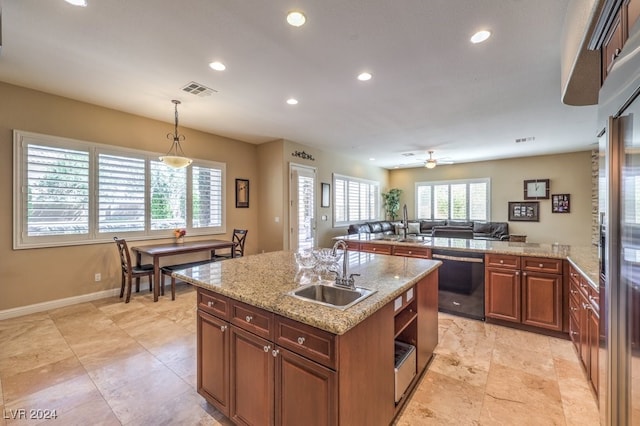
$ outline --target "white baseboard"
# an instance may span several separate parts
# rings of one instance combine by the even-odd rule
[[[8,319],[30,314],[51,310],[71,305],[90,301],[114,296],[118,296],[120,292],[120,288],[111,289],[62,299],[60,299],[44,302],[0,311],[0,320]]]

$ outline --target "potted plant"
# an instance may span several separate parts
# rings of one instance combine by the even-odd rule
[[[396,188],[392,188],[386,193],[381,193],[383,200],[383,204],[386,214],[391,220],[395,220],[398,216],[399,211],[400,207],[400,196],[403,190]]]

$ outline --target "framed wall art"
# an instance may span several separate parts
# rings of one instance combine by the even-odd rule
[[[552,213],[570,213],[570,194],[552,194]]]
[[[528,221],[539,222],[539,202],[508,202],[508,215],[509,221]]]
[[[235,179],[236,197],[236,208],[249,208],[249,179]]]
[[[330,184],[328,183],[321,183],[321,207],[330,207]]]

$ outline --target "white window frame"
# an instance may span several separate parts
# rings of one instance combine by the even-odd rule
[[[434,205],[433,200],[433,187],[440,185],[450,185],[467,184],[467,200],[466,207],[467,205],[466,218],[464,219],[453,219],[450,217],[452,204],[451,199],[452,194],[449,188],[449,216],[446,220],[461,221],[471,221],[475,219],[470,219],[470,196],[469,185],[476,183],[484,183],[487,185],[486,204],[486,223],[491,221],[491,178],[472,178],[470,179],[449,180],[441,181],[432,181],[416,182],[414,187],[415,201],[415,209],[414,216],[418,219],[427,219],[419,217],[419,188],[422,187],[427,186],[431,187],[431,219],[426,220],[444,220],[446,219],[435,219]]]
[[[381,196],[380,189],[380,183],[376,181],[344,175],[334,173],[332,177],[333,189],[333,227],[341,227],[356,223],[360,223],[364,221],[377,221],[380,217]],[[352,220],[353,221],[348,220],[349,201],[348,188],[350,182],[354,182],[360,184],[367,184],[375,187],[376,194],[374,198],[374,203],[373,210],[375,214],[373,218],[366,219]],[[347,188],[345,196],[346,197],[347,217],[347,221],[337,221],[337,217],[336,210],[338,206],[337,199],[336,180],[343,180],[347,182]]]
[[[150,226],[150,161],[155,161],[162,153],[145,151],[35,133],[18,130],[13,131],[13,249],[23,249],[64,246],[112,242],[115,235],[133,240],[173,238],[172,230],[161,230],[151,231]],[[89,230],[87,234],[73,235],[27,236],[26,189],[27,180],[26,171],[26,148],[27,144],[32,144],[87,151],[89,155]],[[141,158],[145,160],[146,191],[145,196],[145,231],[139,231],[104,233],[98,233],[98,157],[100,153],[136,158]],[[208,168],[213,168],[221,170],[221,226],[192,228],[192,179],[191,166],[187,172],[187,212],[186,223],[187,235],[209,235],[226,233],[226,163],[194,159],[192,165]]]

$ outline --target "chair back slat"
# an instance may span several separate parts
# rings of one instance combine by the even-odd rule
[[[119,239],[118,237],[114,237],[114,240],[117,246],[121,262],[121,267],[123,272],[127,274],[131,271],[130,267],[131,263],[130,253],[125,239]]]
[[[242,257],[244,254],[244,250],[246,238],[248,230],[242,229],[234,229],[232,241],[236,244],[234,248],[235,257]]]

